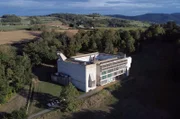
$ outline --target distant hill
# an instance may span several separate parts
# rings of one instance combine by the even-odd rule
[[[149,14],[140,15],[136,16],[127,16],[115,14],[116,15],[107,15],[109,16],[119,18],[127,19],[132,20],[145,21],[155,23],[165,23],[169,21],[174,21],[178,24],[180,24],[180,13],[166,14],[160,14],[162,13],[157,14],[159,13],[155,14],[151,13]]]

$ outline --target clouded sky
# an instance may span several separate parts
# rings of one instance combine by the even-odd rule
[[[180,0],[0,0],[0,15],[7,14],[28,15],[41,15],[53,13],[75,13],[84,14],[91,13],[112,14],[135,15],[137,15],[147,13],[169,13],[180,12]]]

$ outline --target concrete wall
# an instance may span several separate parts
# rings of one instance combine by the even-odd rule
[[[83,91],[86,91],[86,78],[85,65],[76,64],[71,62],[67,62],[61,61],[58,60],[57,62],[58,68],[58,72],[61,72],[67,74],[71,76],[73,85],[74,85],[78,88]]]
[[[96,67],[96,76],[97,86],[101,85],[100,84],[100,79],[101,81],[100,77],[101,75],[100,68],[100,64],[97,64]]]
[[[92,87],[89,87],[88,82],[89,84],[89,76],[92,75],[93,75],[93,77],[96,83],[96,85],[99,85],[98,80],[101,74],[100,70],[100,66],[96,64],[84,65],[74,63],[70,62],[62,61],[63,60],[58,60],[57,62],[58,68],[58,72],[61,72],[67,74],[71,76],[73,85],[75,85],[75,86],[83,91],[87,92],[96,88],[96,86]],[[126,58],[128,62],[127,63],[124,67],[126,67],[123,69],[127,71],[125,72],[128,77],[130,68],[131,67],[132,59],[131,57],[128,57]]]
[[[127,57],[128,62],[126,66],[127,67],[126,72],[126,76],[129,76],[129,72],[131,67],[132,61],[132,57]]]
[[[89,62],[91,58],[91,61],[95,56],[95,59],[98,55],[99,54],[95,54],[91,55],[82,57],[74,58],[74,59],[78,61],[82,61]]]
[[[89,92],[87,91],[92,90],[96,88],[96,84],[95,83],[95,87],[89,88],[91,87],[88,87],[89,76],[90,74],[94,76],[93,77],[96,83],[97,83],[96,78],[96,64],[92,64],[90,65],[86,65],[86,83],[87,81],[86,86],[86,92]]]

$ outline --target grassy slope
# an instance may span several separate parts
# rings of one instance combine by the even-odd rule
[[[24,90],[23,88],[19,93],[15,94],[14,95],[8,102],[9,103],[6,103],[2,105],[0,105],[0,112],[10,113],[15,110],[20,109],[22,107],[26,106],[28,95],[29,86],[26,86]]]
[[[26,17],[22,16],[21,18],[22,20],[22,24],[24,25],[10,26],[4,26],[0,25],[0,31],[8,31],[19,30],[23,30],[28,29],[32,26],[28,25],[30,24],[30,20],[29,22],[28,17]],[[42,16],[38,16],[38,17],[42,22],[42,24],[47,24],[52,23],[57,24],[61,24],[61,23],[58,19],[57,17]],[[130,25],[131,25],[133,26],[129,28],[119,28],[122,29],[135,29],[135,27],[132,27],[135,26],[139,28],[148,27],[149,25],[148,23],[137,21],[129,20],[127,21],[130,21]],[[94,19],[91,17],[84,15],[85,18],[93,20],[109,19],[111,19],[113,18],[112,17],[105,16],[95,17],[95,19]],[[112,19],[120,19],[118,18],[114,18]],[[122,19],[120,20],[124,20],[126,19]],[[55,27],[51,27],[49,28],[53,28]],[[101,28],[103,28],[102,26]],[[57,29],[59,29],[58,27]]]

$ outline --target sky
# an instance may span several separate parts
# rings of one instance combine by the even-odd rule
[[[86,14],[94,13],[107,14],[120,14],[124,15],[133,16],[148,13],[176,13],[180,12],[180,0],[0,0],[0,15],[9,14],[14,14],[23,16],[38,15],[45,15],[53,13],[67,13]]]

